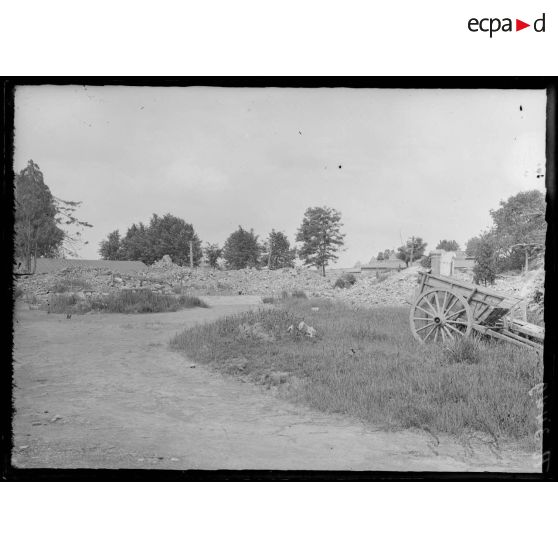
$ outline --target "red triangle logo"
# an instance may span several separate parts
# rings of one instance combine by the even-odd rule
[[[530,27],[530,24],[528,24],[518,19],[516,19],[516,31],[519,31],[528,27]]]

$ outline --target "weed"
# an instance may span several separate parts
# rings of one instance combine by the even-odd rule
[[[470,337],[466,338],[462,337],[446,345],[447,356],[449,364],[458,363],[479,363],[481,360],[481,353],[483,346],[477,337]]]

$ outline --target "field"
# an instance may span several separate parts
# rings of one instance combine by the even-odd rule
[[[533,450],[517,443],[494,444],[489,436],[458,437],[442,433],[432,434],[423,428],[387,427],[379,411],[377,424],[357,417],[356,406],[367,405],[364,395],[356,393],[355,409],[341,409],[349,394],[341,389],[337,401],[330,392],[333,379],[348,389],[356,389],[356,381],[342,382],[341,372],[351,378],[350,358],[345,359],[346,368],[336,370],[317,393],[316,403],[309,407],[311,389],[292,389],[307,362],[296,365],[297,350],[318,356],[326,331],[316,317],[327,309],[322,303],[318,313],[304,318],[317,327],[318,338],[288,340],[293,357],[285,359],[286,339],[277,335],[273,342],[264,327],[246,325],[245,312],[275,311],[255,296],[216,296],[205,299],[209,306],[159,313],[117,313],[99,312],[73,315],[70,321],[63,315],[32,309],[20,299],[14,318],[14,371],[13,466],[24,468],[44,468],[197,469],[298,469],[432,471],[540,471],[540,448]],[[214,345],[215,367],[200,365],[200,359],[168,348],[171,338],[183,339],[185,328],[192,328],[192,336]],[[419,363],[424,357],[409,346],[393,346],[381,334],[399,336],[396,325],[390,331],[378,332],[372,344],[392,362],[389,351],[399,352],[412,374],[414,353]],[[262,344],[278,349],[273,361],[276,373],[272,373]],[[233,343],[227,327],[243,322],[242,335]],[[364,394],[371,380],[361,377],[361,390]],[[220,342],[212,336],[218,329],[225,335]],[[235,358],[242,346],[248,358]],[[280,370],[295,370],[286,380]],[[305,299],[298,299],[297,307],[306,308]],[[312,377],[318,373],[319,365],[309,371]],[[343,412],[330,412],[336,404]],[[325,339],[331,342],[332,329]],[[321,399],[324,411],[317,409]]]
[[[407,307],[382,307],[374,309],[355,309],[338,302],[316,299],[289,298],[279,301],[276,305],[225,318],[184,331],[171,341],[171,347],[183,352],[196,361],[214,366],[222,371],[258,384],[277,387],[278,393],[290,400],[328,413],[349,415],[370,424],[381,425],[387,429],[416,428],[424,430],[435,436],[449,434],[465,441],[478,437],[497,448],[502,444],[516,442],[526,449],[537,450],[539,443],[534,436],[538,428],[536,403],[528,391],[542,381],[542,362],[536,353],[516,348],[503,343],[475,340],[446,347],[419,345],[410,335]],[[298,325],[302,320],[316,329],[316,337],[310,337],[299,332]]]

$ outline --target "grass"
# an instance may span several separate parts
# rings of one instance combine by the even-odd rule
[[[197,297],[183,294],[178,296],[167,294],[155,293],[145,289],[137,291],[119,291],[104,297],[93,297],[89,299],[83,299],[75,294],[55,294],[51,296],[47,308],[51,313],[78,314],[93,311],[112,313],[146,313],[173,312],[181,309],[197,307],[208,308],[207,304]]]
[[[51,291],[54,293],[58,293],[73,292],[81,290],[91,290],[91,285],[87,281],[81,278],[77,277],[75,278],[66,278],[58,280],[52,288]]]
[[[537,406],[528,391],[542,381],[542,363],[537,354],[505,343],[473,340],[447,347],[419,345],[410,335],[407,308],[353,309],[340,303],[321,299],[307,300],[288,298],[280,301],[280,305],[225,318],[186,330],[171,340],[171,347],[202,363],[211,364],[227,373],[244,375],[255,383],[266,383],[279,373],[288,377],[280,393],[294,401],[331,413],[343,413],[389,428],[413,427],[460,436],[483,432],[496,444],[505,441],[519,441],[526,447],[535,448]],[[296,329],[301,320],[317,329],[317,337],[309,338]],[[245,364],[240,368],[231,364],[240,359]]]

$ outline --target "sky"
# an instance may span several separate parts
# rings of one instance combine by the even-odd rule
[[[19,173],[30,159],[38,164],[52,193],[59,198],[83,202],[76,216],[94,225],[83,233],[88,243],[77,249],[81,258],[97,260],[99,243],[115,228],[123,234],[132,223],[148,222],[152,214],[173,214],[191,223],[202,241],[221,244],[240,225],[264,238],[273,229],[285,232],[292,243],[307,207],[328,206],[341,211],[345,244],[335,267],[351,267],[356,261],[367,262],[381,250],[396,248],[413,235],[422,237],[433,250],[440,239],[456,239],[461,245],[491,225],[489,210],[519,191],[537,188],[544,191],[545,155],[545,92],[525,90],[482,90],[234,88],[200,87],[181,88],[106,86],[23,86],[16,89],[14,171]]]

